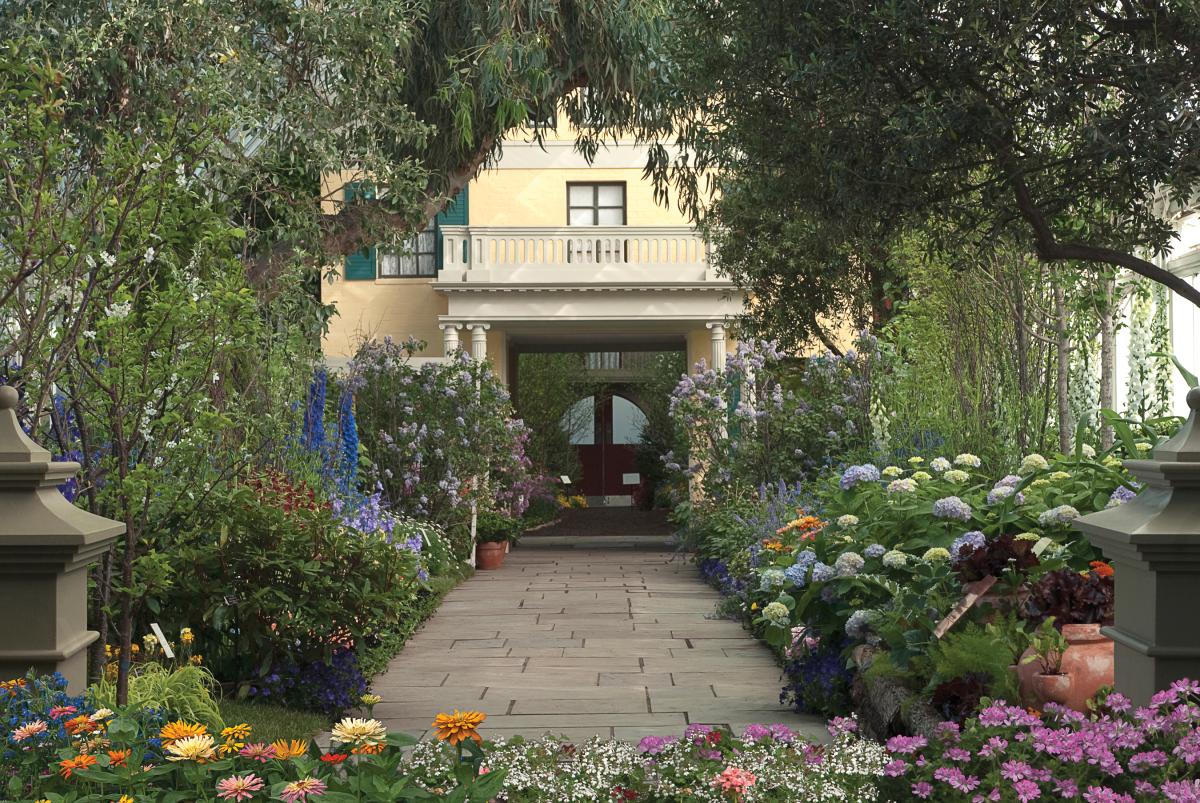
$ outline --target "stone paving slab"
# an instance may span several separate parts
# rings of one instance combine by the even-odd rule
[[[694,567],[669,551],[661,535],[573,538],[528,536],[497,571],[481,572],[448,595],[442,606],[372,685],[384,699],[374,710],[389,728],[429,739],[433,717],[452,708],[481,710],[488,715],[482,731],[489,736],[560,734],[577,741],[593,735],[634,740],[646,735],[675,735],[689,722],[743,727],[750,722],[781,722],[818,736],[824,729],[819,719],[795,714],[778,704],[781,672],[771,653],[735,622],[711,618],[718,595],[702,583]],[[604,521],[621,521],[606,511]]]

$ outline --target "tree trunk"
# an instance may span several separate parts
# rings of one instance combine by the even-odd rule
[[[1116,410],[1115,390],[1115,334],[1116,304],[1115,279],[1109,278],[1104,281],[1104,298],[1101,312],[1100,399],[1101,410]],[[1113,428],[1101,420],[1101,447],[1106,450],[1112,447],[1114,439]]]
[[[1019,398],[1019,424],[1017,428],[1017,437],[1018,445],[1022,453],[1029,451],[1029,441],[1030,401],[1032,397],[1029,366],[1029,340],[1027,329],[1024,289],[1020,277],[1018,264],[1013,279],[1016,349],[1016,366],[1018,378]]]
[[[1071,419],[1068,394],[1069,390],[1069,361],[1071,349],[1064,289],[1061,282],[1054,280],[1054,304],[1055,308],[1057,344],[1056,384],[1059,448],[1064,454],[1071,450],[1073,438],[1073,423]]]

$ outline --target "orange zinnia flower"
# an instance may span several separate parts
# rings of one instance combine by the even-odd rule
[[[486,717],[484,713],[476,711],[460,712],[456,709],[452,714],[439,713],[432,725],[437,731],[436,736],[439,740],[448,741],[455,746],[469,738],[478,743],[482,743],[482,738],[477,732],[478,727]]]
[[[352,748],[351,753],[356,755],[367,754],[377,754],[383,752],[387,744],[379,743],[377,744],[368,744]]]
[[[109,750],[107,753],[110,759],[110,766],[115,767],[122,767],[126,766],[126,762],[132,751],[128,749],[123,749],[121,750]]]
[[[162,728],[159,735],[166,745],[172,742],[191,737],[203,735],[207,734],[207,729],[204,725],[192,723],[187,723],[181,720],[177,720],[169,723]]]
[[[1106,562],[1097,560],[1098,561],[1092,561],[1089,565],[1094,572],[1100,577],[1110,577],[1114,575],[1114,570],[1112,566]]]
[[[305,755],[308,750],[308,740],[294,739],[290,741],[280,739],[273,742],[272,745],[275,751],[275,758],[281,760],[288,760]]]
[[[81,754],[71,758],[59,762],[60,769],[60,773],[64,779],[71,778],[74,771],[92,767],[97,763],[97,759],[93,756],[88,754]]]
[[[64,727],[67,733],[71,735],[79,733],[88,733],[95,730],[99,727],[98,723],[92,721],[89,715],[85,714],[75,717],[65,722]]]
[[[328,753],[320,757],[321,761],[328,764],[340,764],[347,760],[350,754],[338,753]]]

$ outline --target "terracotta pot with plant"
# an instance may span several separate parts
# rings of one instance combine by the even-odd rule
[[[476,570],[493,570],[501,567],[510,544],[515,542],[521,534],[521,522],[494,511],[484,511],[478,515],[476,525]]]
[[[1045,620],[1031,638],[1031,645],[1027,653],[1022,659],[1022,664],[1034,666],[1037,671],[1032,675],[1031,684],[1034,698],[1042,705],[1051,702],[1067,704],[1071,696],[1072,676],[1064,673],[1062,667],[1063,656],[1068,647],[1067,639],[1054,627],[1054,620],[1051,616]]]
[[[1061,659],[1061,672],[1070,677],[1070,688],[1064,704],[1076,711],[1087,711],[1087,701],[1102,688],[1114,684],[1114,646],[1112,641],[1100,632],[1102,626],[1112,624],[1114,593],[1111,566],[1100,561],[1093,561],[1087,573],[1064,569],[1046,573],[1032,587],[1026,606],[1026,615],[1029,620],[1043,623],[1049,620],[1061,634],[1066,644]],[[1023,667],[1020,674],[1023,688],[1031,688],[1035,682],[1032,672]]]

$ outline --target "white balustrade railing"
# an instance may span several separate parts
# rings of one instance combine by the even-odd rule
[[[575,227],[571,228],[448,226],[441,229],[443,240],[443,275],[471,280],[471,272],[485,271],[488,281],[516,281],[544,279],[551,276],[579,279],[589,277],[601,281],[642,278],[657,279],[704,280],[708,274],[707,243],[690,227]]]

